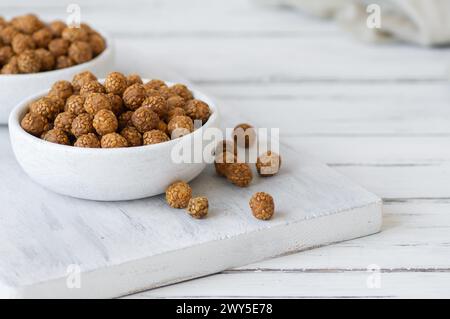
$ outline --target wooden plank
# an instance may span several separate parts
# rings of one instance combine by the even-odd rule
[[[119,56],[131,52],[135,55],[145,56],[149,64],[164,64],[176,70],[193,81],[202,82],[236,83],[287,82],[301,83],[317,79],[335,82],[345,80],[356,82],[363,80],[377,81],[394,80],[410,81],[416,79],[437,81],[446,77],[446,69],[442,66],[448,64],[448,49],[436,50],[425,50],[420,48],[397,46],[367,46],[348,38],[340,39],[314,38],[205,38],[195,41],[191,38],[179,38],[164,37],[144,42],[139,39],[117,38]]]
[[[374,167],[363,167],[359,166],[353,167],[342,166],[335,167],[335,169],[354,181],[381,197],[385,199],[418,198],[450,198],[450,164],[440,164],[442,165],[424,166]]]
[[[448,104],[450,93],[447,82],[427,83],[334,83],[321,83],[302,83],[294,84],[286,83],[246,84],[200,84],[204,89],[218,96],[223,102],[221,106],[226,112],[237,108],[243,116],[268,127],[279,127],[281,136],[325,136],[329,137],[378,136],[449,136],[450,120],[448,116]]]
[[[384,205],[384,214],[382,231],[378,234],[368,237],[336,244],[331,246],[289,255],[238,268],[242,270],[257,271],[269,270],[274,271],[304,271],[313,270],[322,271],[333,270],[337,271],[365,269],[370,265],[375,264],[385,271],[395,270],[402,271],[423,271],[429,272],[450,269],[450,243],[448,234],[450,227],[450,204],[446,202],[434,202],[408,201],[404,203],[389,203]]]
[[[137,298],[168,298],[173,297],[180,298],[187,297],[191,298],[210,297],[252,297],[256,298],[275,297],[294,297],[301,298],[316,297],[345,298],[379,297],[390,298],[444,298],[450,296],[450,272],[435,273],[421,272],[399,272],[375,274],[367,271],[357,271],[359,272],[303,273],[272,273],[268,272],[254,273],[241,273],[221,274],[162,288],[144,292],[130,297]]]
[[[296,160],[298,154],[282,146],[284,168],[277,176],[270,179],[254,177],[253,184],[246,188],[231,187],[226,180],[217,177],[212,166],[191,183],[194,193],[208,196],[210,203],[210,217],[202,221],[194,220],[185,213],[172,209],[165,204],[162,195],[142,200],[110,203],[78,200],[53,193],[32,182],[16,163],[9,145],[6,128],[0,128],[1,167],[0,201],[3,206],[0,239],[3,244],[0,251],[0,294],[4,297],[113,297],[213,273],[292,251],[305,249],[371,234],[378,231],[381,225],[381,203],[379,199],[325,166],[313,162],[300,164]],[[255,191],[269,190],[276,200],[277,214],[270,222],[260,222],[249,213],[248,200]],[[78,290],[67,285],[68,269],[72,264],[80,268],[82,284]],[[184,263],[173,263],[182,259]]]
[[[170,36],[187,36],[191,35],[200,36],[235,36],[239,37],[252,36],[304,36],[308,37],[334,34],[337,29],[333,24],[316,19],[299,19],[298,13],[286,10],[276,10],[272,7],[262,6],[252,1],[238,0],[225,1],[197,0],[186,1],[134,0],[126,2],[115,0],[103,0],[97,1],[79,0],[75,2],[81,7],[82,19],[96,24],[117,34],[135,37],[143,34],[153,36],[163,35]],[[4,0],[0,5],[3,15],[13,16],[27,12],[38,12],[45,17],[51,18],[67,16],[66,6],[74,2],[69,0],[53,1],[49,0],[33,1],[22,1]],[[116,22],[126,20],[127,28],[123,28],[123,23]]]
[[[365,137],[355,136],[341,137],[343,136],[303,136],[297,137],[289,136],[283,137],[283,141],[297,150],[311,154],[323,162],[333,166],[399,166],[448,163],[450,160],[450,148],[442,146],[450,144],[450,136],[435,136],[423,137],[422,136],[395,136],[383,137],[369,136]]]

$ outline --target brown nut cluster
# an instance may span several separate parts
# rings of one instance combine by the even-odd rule
[[[161,143],[170,141],[170,134],[179,131],[174,138],[194,132],[193,117],[189,117],[181,107],[170,108],[167,100],[164,94],[160,94],[160,90],[171,89],[164,81],[156,79],[144,83],[139,75],[126,76],[118,72],[113,72],[107,75],[104,84],[100,83],[95,75],[87,70],[75,75],[71,81],[60,80],[52,85],[47,95],[30,103],[28,112],[21,121],[22,128],[29,133],[52,142],[80,147],[102,148],[125,147],[133,147]],[[55,27],[51,32],[65,32],[59,22],[48,28]],[[77,37],[81,34],[75,33],[69,35],[66,30],[64,41],[72,37]],[[181,96],[170,94],[171,98],[175,98],[187,103]],[[178,84],[178,91],[183,92],[188,88]],[[194,100],[205,105],[210,114],[209,106],[198,100]],[[63,132],[68,140],[63,138],[59,131]],[[151,93],[144,88],[151,88]]]
[[[193,121],[190,117],[183,115],[173,117],[169,122],[168,125],[168,130],[171,137],[173,139],[181,137],[190,133],[194,130],[194,126]]]
[[[249,202],[250,207],[254,216],[258,219],[263,220],[267,220],[271,219],[274,213],[275,206],[274,201],[271,195],[267,193],[263,192],[256,192],[251,198]]]
[[[242,187],[247,187],[251,182],[253,178],[253,175],[251,169],[249,165],[245,163],[232,163],[227,165],[227,167],[225,171],[225,175],[226,177],[229,181],[237,186]]]
[[[164,132],[159,130],[150,130],[152,131],[148,131],[143,134],[143,144],[146,145],[156,144],[165,142],[170,140],[169,136]]]
[[[70,133],[71,132],[73,120],[76,118],[76,115],[72,113],[68,112],[62,112],[57,115],[54,122],[54,127],[62,130],[66,133]]]
[[[152,130],[158,127],[159,119],[158,115],[154,112],[148,108],[142,106],[135,111],[132,116],[131,119],[132,124],[139,132],[144,133],[148,131]]]
[[[74,144],[74,146],[78,147],[91,148],[100,148],[100,141],[98,137],[93,133],[89,133],[87,134],[81,135],[76,141]]]
[[[216,172],[219,176],[226,177],[229,164],[237,162],[236,156],[232,153],[228,151],[224,151],[216,154],[214,163]]]
[[[129,126],[130,127],[125,127],[120,133],[127,141],[128,142],[128,146],[139,146],[143,145],[143,140],[142,135],[135,127]]]
[[[280,155],[276,153],[269,150],[257,158],[256,167],[258,174],[263,177],[269,177],[274,175],[277,174],[281,166],[281,159]]]
[[[157,94],[158,95],[153,95],[148,97],[143,101],[142,106],[148,108],[154,112],[161,118],[162,118],[167,114],[168,110],[168,104],[166,99],[161,95]]]
[[[84,104],[84,108],[86,112],[94,116],[95,114],[101,110],[111,110],[111,105],[110,100],[105,94],[101,93],[90,93],[86,95],[85,103]]]
[[[216,172],[219,176],[226,177],[228,181],[240,187],[246,187],[252,182],[253,176],[250,166],[246,163],[239,162],[236,154],[236,150],[235,146],[232,142],[227,140],[223,140],[216,146],[215,153],[215,166]]]
[[[177,181],[170,185],[166,190],[166,200],[169,205],[174,208],[185,208],[187,207],[192,196],[192,190],[190,186],[185,182],[181,181]]]
[[[192,188],[186,182],[182,181],[176,181],[167,187],[165,195],[166,200],[170,207],[175,208],[186,208],[187,213],[192,217],[196,219],[201,219],[207,216],[209,208],[208,198],[204,196],[192,197]]]
[[[94,133],[96,131],[95,130],[93,126],[93,116],[87,113],[82,113],[75,118],[72,123],[71,133],[76,137],[90,133]]]
[[[253,145],[256,139],[256,132],[252,125],[245,123],[243,123],[236,126],[233,131],[233,135],[234,143],[239,146],[242,147],[248,148]]]
[[[210,109],[208,105],[204,102],[200,100],[194,99],[188,102],[185,107],[186,113],[186,114],[194,120],[200,120],[203,124],[209,119],[210,113]]]
[[[62,130],[58,128],[54,128],[44,133],[42,139],[43,139],[49,142],[65,145],[69,145],[70,143],[69,139],[66,133]]]
[[[107,134],[116,132],[116,131],[118,127],[118,121],[115,115],[112,111],[106,109],[102,109],[95,114],[93,121],[93,125],[98,135],[102,136]]]
[[[208,213],[209,205],[207,197],[201,196],[199,197],[195,197],[190,199],[188,205],[187,210],[190,216],[194,218],[199,219],[206,217]]]
[[[121,135],[117,133],[110,133],[103,136],[102,135],[101,142],[101,147],[104,148],[118,148],[127,147],[128,143],[126,139]]]
[[[85,24],[81,24],[80,27],[74,26],[67,26],[63,21],[54,21],[49,23],[45,23],[39,19],[36,15],[30,14],[15,17],[10,20],[6,20],[0,17],[0,69],[1,74],[35,73],[70,67],[77,64],[81,64],[91,60],[103,52],[106,48],[106,41],[99,33]]]

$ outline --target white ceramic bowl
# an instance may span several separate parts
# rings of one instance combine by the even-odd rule
[[[114,57],[114,44],[112,38],[102,31],[98,31],[105,37],[107,44],[106,49],[99,55],[90,61],[64,69],[28,74],[0,75],[0,124],[7,124],[9,115],[12,109],[21,101],[38,92],[49,89],[53,83],[59,80],[71,80],[76,73],[88,70],[99,76],[105,76],[108,70],[110,70]]]
[[[23,130],[20,125],[21,120],[27,111],[27,105],[32,101],[44,95],[46,91],[27,99],[16,106],[9,117],[9,130],[12,147],[17,160],[21,166],[31,179],[54,192],[78,198],[103,201],[118,201],[144,198],[163,193],[169,184],[177,180],[189,181],[198,176],[205,167],[206,163],[173,163],[171,156],[172,148],[178,144],[191,145],[192,139],[201,136],[203,129],[198,129],[192,133],[181,138],[163,143],[138,147],[106,149],[81,148],[56,144],[48,142],[33,136]],[[202,128],[217,128],[219,124],[219,115],[216,107],[212,100],[200,92],[193,90],[194,96],[208,103],[212,111],[212,115]]]

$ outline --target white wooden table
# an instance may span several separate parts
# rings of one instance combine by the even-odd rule
[[[279,127],[283,141],[300,150],[306,150],[384,199],[385,211],[383,231],[376,235],[266,261],[203,278],[145,292],[132,296],[140,298],[175,297],[450,297],[450,85],[447,81],[450,59],[450,49],[425,49],[403,45],[379,46],[364,44],[353,39],[329,22],[316,20],[291,11],[259,6],[243,0],[208,0],[175,1],[159,0],[102,1],[77,0],[82,9],[82,18],[112,33],[116,40],[118,57],[122,59],[145,56],[150,65],[168,65],[205,90],[221,98],[225,107],[238,107],[244,115],[268,127]],[[0,3],[1,14],[10,15],[33,11],[45,17],[65,16],[65,4],[73,1],[8,1]]]

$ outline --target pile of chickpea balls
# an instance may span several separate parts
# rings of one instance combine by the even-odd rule
[[[207,103],[195,98],[190,90],[184,84],[176,84],[169,86],[162,80],[154,79],[144,83],[139,75],[133,74],[127,76],[118,72],[109,73],[102,85],[98,80],[95,75],[87,70],[74,76],[71,82],[62,80],[54,83],[47,95],[31,103],[28,112],[21,121],[22,128],[29,133],[50,142],[78,147],[97,148],[109,148],[132,147],[161,143],[186,135],[194,131],[194,121],[204,124],[210,117],[211,111]]]
[[[224,140],[219,143],[215,150],[215,169],[218,176],[224,177],[232,184],[239,187],[246,187],[250,185],[253,180],[253,174],[249,163],[238,161],[238,152],[246,151],[256,142],[256,132],[251,125],[244,123],[236,126],[233,131],[233,140]],[[166,190],[166,200],[169,205],[174,208],[185,208],[191,217],[198,218],[204,218],[208,213],[209,205],[208,198],[204,196],[192,197],[192,189],[189,184],[183,181],[176,181],[169,186]],[[260,220],[269,220],[273,217],[275,210],[275,204],[272,196],[265,192],[255,192],[249,200],[249,206],[254,217]],[[259,155],[255,164],[258,175],[262,177],[271,177],[278,173],[281,166],[281,159],[280,155],[270,150]]]
[[[65,68],[90,61],[104,51],[106,47],[106,41],[101,35],[87,24],[83,23],[78,26],[67,26],[63,21],[54,21],[48,24],[43,22],[36,15],[30,14],[21,16],[17,16],[8,21],[0,16],[0,62],[1,74],[35,73]]]

